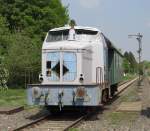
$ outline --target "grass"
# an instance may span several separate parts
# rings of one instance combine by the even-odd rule
[[[76,128],[72,128],[70,129],[68,130],[70,131],[80,131]]]
[[[10,89],[6,90],[0,90],[0,106],[27,106],[27,105],[26,90],[24,89]]]
[[[137,120],[139,113],[137,112],[112,112],[108,114],[107,114],[106,118],[108,119],[110,124],[115,125],[116,125],[123,123],[127,123],[125,122],[129,123],[133,123],[132,122]]]
[[[41,108],[43,108],[42,106],[36,105],[29,106],[27,103],[27,94],[26,89],[22,89],[18,88],[10,89],[10,88],[7,90],[0,90],[0,106],[8,107],[11,106],[24,106],[25,109]]]
[[[127,75],[123,77],[123,79],[124,81],[133,79],[136,75],[132,74],[125,74]]]
[[[129,124],[135,121],[136,121],[139,116],[139,112],[109,112],[105,115],[105,119],[109,121],[108,122],[111,124],[109,125],[117,126],[122,124],[125,123]],[[130,90],[127,94],[120,97],[120,102],[131,102],[138,101],[140,99],[138,93],[138,88],[136,87],[134,88],[130,88]],[[129,76],[131,77],[128,77],[128,79],[131,78],[129,79],[133,78],[133,76]]]
[[[121,97],[120,97],[122,102],[129,102],[138,101],[139,99],[139,97],[137,89],[138,88],[134,89],[136,88],[133,89],[127,94]]]

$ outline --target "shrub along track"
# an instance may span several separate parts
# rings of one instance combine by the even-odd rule
[[[82,123],[82,121],[83,121],[89,118],[97,115],[99,111],[97,109],[92,111],[91,112],[86,114],[81,113],[80,115],[79,111],[77,114],[75,113],[62,114],[54,116],[49,114],[42,117],[32,122],[22,126],[18,127],[12,131],[21,131],[19,130],[28,131],[46,131],[66,131],[77,126],[78,125]],[[117,95],[121,93],[122,92],[133,83],[135,82],[137,78],[134,79],[130,81],[120,85],[116,94]],[[115,99],[115,98],[111,100],[112,103]]]

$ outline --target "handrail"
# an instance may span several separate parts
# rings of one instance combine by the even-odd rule
[[[96,67],[96,83],[99,85],[101,85],[99,86],[103,88],[103,74],[102,67]]]

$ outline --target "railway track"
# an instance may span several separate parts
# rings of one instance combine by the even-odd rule
[[[72,128],[78,126],[76,125],[81,124],[81,122],[88,118],[92,115],[96,115],[98,112],[94,111],[96,112],[94,112],[87,114],[62,114],[58,116],[53,116],[49,114],[42,117],[32,122],[21,126],[13,130],[14,131],[21,131],[19,130],[24,131],[67,131]],[[120,85],[118,89],[118,92],[115,94],[117,95],[121,93],[122,92],[134,82],[138,79],[136,78],[130,81]]]
[[[85,114],[81,115],[77,114],[64,114],[59,116],[54,116],[48,115],[41,118],[25,125],[19,127],[13,130],[14,131],[67,131],[72,128],[76,126],[84,120],[89,116],[92,114]]]

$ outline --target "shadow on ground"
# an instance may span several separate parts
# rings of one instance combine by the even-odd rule
[[[42,109],[37,113],[28,117],[26,117],[26,119],[35,120],[42,117],[43,116],[44,116],[50,112],[46,111],[48,110]]]
[[[145,108],[147,109],[141,111],[141,115],[146,116],[144,117],[150,118],[150,107]]]

